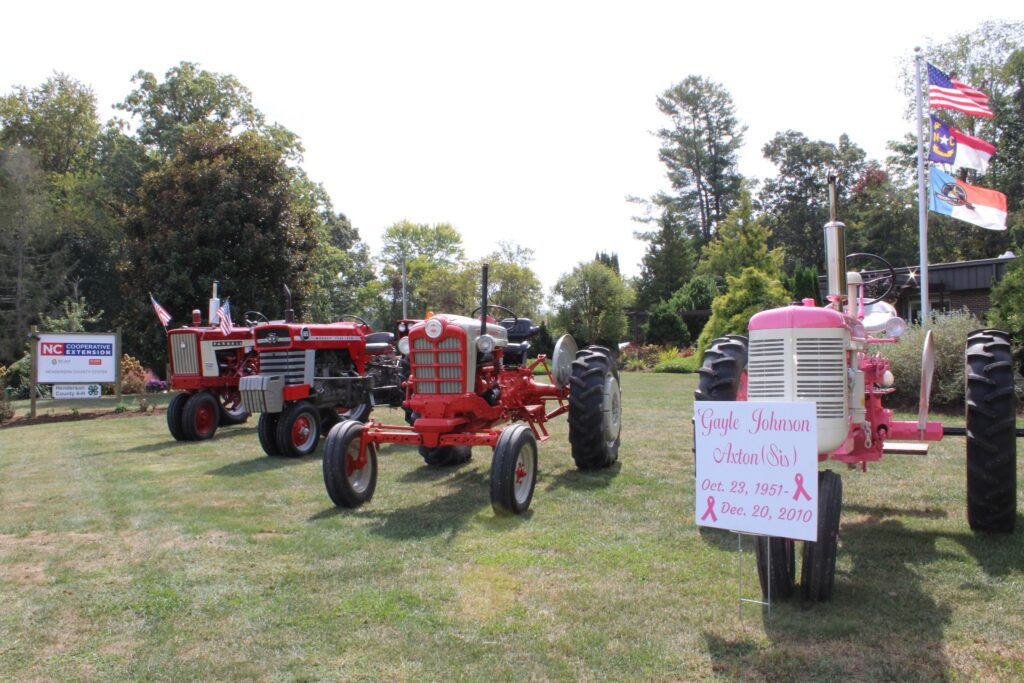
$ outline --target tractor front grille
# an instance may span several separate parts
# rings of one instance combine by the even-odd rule
[[[259,351],[260,375],[283,375],[286,385],[300,385],[306,383],[306,354],[304,350],[275,351]]]
[[[412,341],[411,365],[415,386],[415,392],[419,394],[456,394],[465,392],[465,350],[462,340],[456,336],[434,341],[427,337],[418,337]]]
[[[180,375],[199,374],[199,362],[196,335],[191,333],[170,334],[171,366],[171,373]]]
[[[845,344],[843,339],[831,338],[801,337],[796,339],[793,351],[787,350],[788,340],[779,338],[751,339],[748,351],[748,388],[747,395],[749,400],[780,400],[809,399],[815,401],[817,418],[821,419],[832,418],[843,418],[845,414]],[[787,375],[787,353],[793,353],[793,363],[795,378]]]

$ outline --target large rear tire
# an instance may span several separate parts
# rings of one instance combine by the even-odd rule
[[[276,431],[280,413],[261,413],[258,422],[258,436],[260,444],[267,456],[275,457],[280,456],[281,452],[277,444]]]
[[[972,531],[1013,532],[1016,516],[1016,414],[1012,351],[1008,334],[987,328],[970,332],[966,345],[965,365],[967,518]]]
[[[167,410],[167,423],[169,431],[174,439],[180,441],[190,440],[183,426],[183,414],[185,405],[190,397],[190,394],[184,393],[179,393],[169,402]]]
[[[529,508],[535,488],[537,475],[537,443],[531,429],[524,424],[515,424],[503,430],[495,446],[490,473],[490,496],[493,510],[499,514],[522,514]]]
[[[758,574],[763,598],[771,600],[791,597],[794,590],[795,560],[794,541],[779,537],[757,536],[755,550]]]
[[[838,533],[842,502],[842,482],[840,476],[830,470],[819,472],[817,534],[817,542],[804,542],[802,558],[801,579],[801,592],[804,599],[822,602],[830,599],[834,582],[836,558],[838,547]]]
[[[298,458],[311,454],[317,447],[320,435],[320,416],[316,407],[308,401],[300,401],[287,407],[279,418],[276,429],[276,438],[279,452],[286,457]]]
[[[247,421],[249,417],[249,413],[242,402],[240,391],[236,388],[225,393],[219,396],[219,412],[220,424],[226,426],[231,426],[241,424]]]
[[[748,355],[748,342],[746,337],[734,335],[714,339],[705,353],[702,365],[698,370],[699,376],[698,387],[695,393],[695,400],[731,401],[737,400],[744,382]]]
[[[459,465],[468,462],[471,458],[471,446],[444,446],[433,448],[427,448],[420,445],[419,452],[428,466],[446,467]]]
[[[570,381],[568,420],[572,456],[579,470],[585,470],[610,467],[617,460],[620,443],[621,423],[621,392],[617,367],[604,347],[591,346],[578,351],[572,366],[572,374]]]
[[[216,398],[210,393],[206,391],[200,391],[190,396],[185,404],[182,416],[182,429],[189,440],[205,440],[213,437],[219,424],[219,404]]]
[[[359,458],[360,444],[364,425],[358,422],[346,420],[339,423],[332,428],[326,439],[322,466],[325,487],[330,498],[337,507],[356,508],[369,501],[374,494],[377,478],[377,450],[375,444],[366,444],[364,461]]]

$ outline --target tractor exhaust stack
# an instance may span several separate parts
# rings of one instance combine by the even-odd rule
[[[845,225],[837,220],[836,193],[837,175],[830,172],[827,179],[828,183],[830,207],[830,220],[824,227],[824,235],[828,285],[827,298],[835,303],[838,310],[842,310],[842,302],[845,297],[847,288],[845,261]]]

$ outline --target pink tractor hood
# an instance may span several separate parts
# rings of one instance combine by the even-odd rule
[[[756,313],[750,320],[748,326],[749,331],[777,329],[840,328],[845,328],[847,324],[846,316],[838,312],[830,309],[809,306],[792,305]]]

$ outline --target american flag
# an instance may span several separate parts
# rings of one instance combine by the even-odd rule
[[[151,303],[158,318],[162,326],[166,328],[172,317],[166,309],[157,302],[150,292]]]
[[[929,63],[927,67],[929,86],[929,106],[937,108],[949,108],[970,115],[991,118],[995,115],[988,106],[988,97],[983,93],[971,87],[953,80],[944,73]]]
[[[230,306],[229,301],[225,301],[223,305],[218,309],[219,325],[221,332],[225,335],[231,334],[232,326],[230,315]]]

